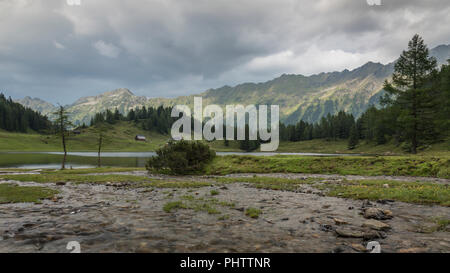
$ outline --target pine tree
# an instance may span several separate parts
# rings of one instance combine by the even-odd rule
[[[350,150],[355,149],[359,141],[359,137],[358,137],[356,125],[353,125],[350,130],[350,133],[348,141],[348,149]]]
[[[437,65],[436,60],[429,56],[429,51],[422,38],[416,34],[408,44],[408,50],[403,52],[395,65],[392,79],[392,83],[385,82],[384,88],[387,92],[388,96],[395,97],[389,102],[402,110],[398,118],[398,124],[402,127],[405,139],[411,142],[411,152],[416,153],[419,145],[426,134],[430,134],[433,130],[429,128],[433,123],[428,122],[428,118],[433,114],[430,110],[429,97],[429,89],[427,85],[431,75],[435,72]]]

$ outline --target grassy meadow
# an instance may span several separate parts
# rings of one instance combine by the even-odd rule
[[[104,144],[101,151],[129,152],[152,151],[163,145],[168,141],[170,137],[153,132],[145,131],[138,128],[133,124],[128,122],[121,122],[109,126],[105,135]],[[61,139],[56,135],[44,135],[33,133],[28,134],[20,133],[13,133],[4,131],[0,131],[0,151],[7,152],[18,151],[22,152],[57,151],[62,151]],[[68,151],[97,151],[97,135],[93,128],[81,129],[81,135],[75,135],[72,134],[68,137],[67,146]],[[140,142],[133,140],[137,134],[146,136],[147,142]]]
[[[132,123],[122,121],[108,127],[106,133],[102,151],[109,152],[143,152],[154,151],[165,144],[170,139],[170,135],[163,135],[155,132],[145,131],[139,128]],[[362,142],[353,150],[347,149],[347,140],[331,140],[318,139],[314,140],[295,142],[281,142],[277,152],[333,153],[356,154],[403,155],[409,155],[398,146],[391,143],[380,145]],[[0,152],[53,152],[62,151],[61,139],[55,135],[45,135],[34,133],[13,133],[0,130]],[[67,147],[68,151],[77,152],[93,152],[97,151],[97,136],[93,128],[81,129],[81,135],[70,135],[67,142]],[[418,151],[418,155],[435,156],[445,156],[450,155],[450,140],[435,144]],[[230,141],[228,146],[224,146],[224,141],[207,142],[210,147],[219,152],[236,152],[241,151],[237,142]],[[147,142],[140,142],[133,140],[136,134],[147,136]]]
[[[446,156],[441,157],[411,156],[363,156],[341,157],[317,157],[301,156],[281,155],[265,157],[255,156],[240,156],[230,155],[215,158],[213,162],[209,164],[206,170],[206,174],[212,174],[223,175],[233,173],[296,173],[319,174],[358,175],[374,176],[381,175],[404,176],[433,177],[450,178],[450,157]]]

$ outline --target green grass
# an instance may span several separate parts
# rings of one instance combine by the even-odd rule
[[[261,189],[274,190],[291,191],[295,191],[299,189],[300,185],[306,184],[310,184],[314,181],[321,180],[316,178],[310,179],[293,179],[270,177],[232,177],[234,178],[226,177],[215,178],[220,183],[234,183],[238,182],[245,183],[249,183],[250,186]]]
[[[222,175],[234,173],[300,173],[323,174],[358,175],[365,175],[369,176],[382,175],[407,176],[439,177],[444,178],[450,178],[450,157],[398,156],[378,156],[326,157],[313,157],[284,155],[272,156],[241,156],[231,155],[216,157],[211,164],[209,164],[205,170],[206,174],[213,174]]]
[[[340,153],[373,154],[384,155],[382,154],[399,155],[411,155],[403,150],[399,145],[396,145],[392,142],[381,145],[377,145],[376,143],[368,143],[364,141],[360,142],[355,149],[351,150],[348,149],[348,140],[334,140],[316,139],[314,140],[296,142],[281,142],[278,149],[278,152],[300,152],[323,153]],[[433,144],[428,147],[419,149],[418,154],[422,155],[433,156],[450,155],[450,142],[448,139],[447,141]]]
[[[450,219],[446,218],[438,217],[436,217],[433,219],[436,224],[432,231],[434,232],[437,231],[447,231],[447,227],[450,226]]]
[[[341,182],[329,182],[316,185],[318,189],[325,190],[326,195],[331,196],[345,198],[360,199],[377,200],[384,199],[400,201],[409,203],[424,204],[433,204],[445,206],[450,206],[450,187],[447,185],[433,183],[415,182],[405,182],[386,180],[371,180],[351,181],[345,180]],[[383,186],[386,184],[390,185],[387,187]]]
[[[230,215],[226,214],[227,215],[222,215],[219,217],[218,218],[219,221],[222,221],[230,219]]]
[[[163,188],[197,188],[210,186],[214,183],[205,181],[171,180],[159,180],[153,179],[143,176],[113,174],[105,175],[86,175],[81,172],[81,174],[73,173],[68,170],[66,171],[58,171],[40,174],[29,174],[7,175],[1,175],[0,180],[10,180],[26,182],[48,183],[63,182],[86,183],[103,183],[110,182],[114,183],[129,182],[137,182],[134,186],[138,187]]]
[[[141,171],[145,171],[145,168],[120,167],[102,167],[100,168],[95,168],[77,169],[53,170],[55,169],[42,170],[41,173],[46,174],[83,174],[102,173],[123,172]]]
[[[169,140],[170,136],[142,130],[130,122],[121,121],[113,125],[109,125],[106,133],[104,145],[102,151],[126,151],[130,152],[153,151],[165,144]],[[61,141],[59,137],[55,135],[49,135],[14,133],[4,131],[0,131],[0,151],[62,151]],[[68,138],[67,145],[68,151],[97,151],[97,136],[93,128],[81,129],[82,133],[79,135],[72,135]],[[133,139],[137,134],[147,136],[147,142],[138,142]]]
[[[10,180],[26,182],[48,183],[63,182],[88,183],[95,183],[118,182],[140,182],[149,181],[150,179],[146,177],[130,175],[77,175],[71,174],[57,173],[55,174],[30,174],[8,175],[1,175],[0,180]]]
[[[250,207],[245,210],[245,215],[251,218],[257,219],[262,212],[260,209],[258,209]]]
[[[47,171],[41,174],[20,174],[0,175],[0,179],[5,181],[10,180],[26,182],[49,183],[63,182],[84,183],[103,183],[110,182],[114,183],[129,182],[137,182],[133,185],[136,187],[163,188],[196,188],[205,187],[213,185],[214,182],[185,180],[166,180],[152,179],[142,176],[114,174],[96,175],[89,175],[90,171],[66,170],[62,171],[58,170],[59,171]],[[110,168],[104,168],[103,172],[109,172]]]
[[[47,199],[52,198],[56,194],[58,194],[58,191],[51,189],[43,187],[28,187],[20,186],[9,184],[0,184],[0,204],[11,203],[31,202],[36,203],[41,203],[41,199]]]
[[[181,200],[168,202],[163,206],[163,210],[169,213],[175,210],[182,209],[191,209],[197,212],[206,212],[209,214],[220,214],[221,212],[216,208],[217,206],[226,207],[234,207],[234,203],[230,202],[220,201],[215,198],[202,198],[204,197],[196,198],[191,195],[184,195],[186,196],[181,196]]]
[[[113,125],[107,125],[107,129],[103,151],[128,152],[154,151],[164,145],[171,136],[148,131],[144,131],[132,122],[121,121]],[[300,152],[323,153],[343,153],[388,154],[409,155],[398,146],[392,143],[388,143],[383,145],[362,142],[353,150],[347,150],[347,140],[331,140],[318,139],[314,140],[295,142],[280,142],[277,152]],[[57,135],[42,135],[34,133],[25,134],[8,132],[0,130],[0,151],[4,152],[9,151],[35,152],[40,151],[62,151],[61,141]],[[71,135],[68,140],[68,150],[72,152],[79,151],[97,151],[97,136],[93,128],[82,129],[82,135]],[[419,150],[419,154],[439,156],[444,155],[450,155],[450,141],[434,144],[425,149]],[[234,141],[229,141],[229,146],[225,146],[222,140],[206,142],[210,147],[217,151],[240,151],[238,142]],[[147,136],[147,142],[135,142],[134,137],[138,134]]]
[[[219,195],[219,191],[217,190],[211,190],[210,192],[211,196]]]
[[[182,203],[184,202],[178,201],[171,201],[173,202],[168,202],[163,206],[163,210],[168,213],[172,212],[173,210],[182,209],[187,209],[187,207]]]
[[[142,187],[146,187],[163,188],[198,188],[210,186],[214,183],[210,182],[202,181],[195,181],[173,180],[151,180],[153,181],[143,183],[138,186]]]

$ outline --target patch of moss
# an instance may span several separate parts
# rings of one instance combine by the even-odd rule
[[[245,210],[245,215],[251,218],[255,219],[259,218],[259,215],[263,212],[259,209],[257,209],[255,208],[250,207]]]
[[[363,180],[351,181],[345,180],[339,183],[323,183],[316,186],[318,188],[324,190],[328,196],[341,197],[345,198],[374,200],[387,199],[395,200],[409,203],[426,204],[436,204],[444,206],[450,206],[450,188],[446,185],[433,183],[415,182],[406,182],[386,180]]]
[[[36,203],[41,203],[41,199],[47,199],[51,198],[58,193],[58,191],[45,187],[19,186],[11,184],[0,184],[0,204],[11,203],[31,202]]]
[[[272,177],[261,177],[256,176],[252,177],[237,177],[233,178],[225,177],[215,179],[220,183],[240,183],[238,182],[247,183],[253,187],[261,189],[274,190],[290,191],[294,191],[298,190],[301,185],[306,184],[311,184],[315,181],[321,180],[319,178],[303,179],[292,179]]]

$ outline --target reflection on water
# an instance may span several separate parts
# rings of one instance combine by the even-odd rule
[[[0,167],[5,168],[12,167],[16,168],[37,169],[48,168],[55,169],[60,168],[63,154],[62,152],[10,152],[6,153],[0,153]],[[131,167],[144,167],[148,158],[157,154],[154,152],[103,152],[101,160],[102,166]],[[93,152],[72,152],[67,155],[66,168],[91,168],[97,166],[97,153]],[[252,152],[248,153],[238,152],[218,152],[217,155],[247,155],[262,156],[285,155],[319,156],[346,156],[349,154],[329,154],[307,153],[270,153]]]

